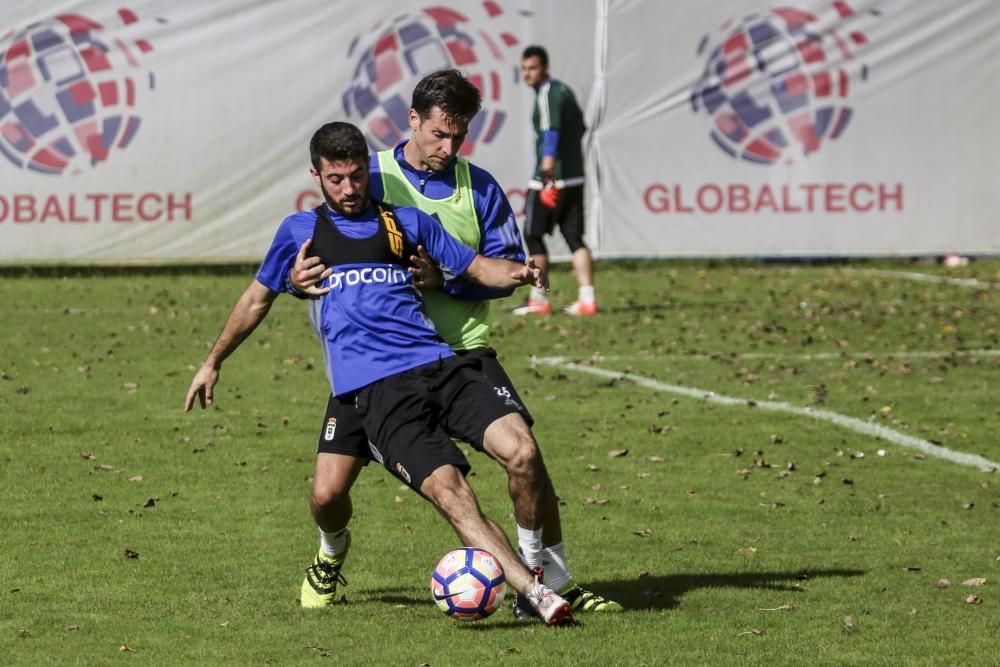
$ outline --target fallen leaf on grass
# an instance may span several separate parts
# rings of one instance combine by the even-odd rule
[[[793,609],[793,605],[785,604],[778,607],[772,608],[763,608],[759,611],[775,611]]]
[[[597,466],[592,464],[587,464],[587,469],[592,472],[600,470],[601,469]]]
[[[974,605],[982,603],[982,599],[976,595],[970,595],[965,599],[965,603]]]
[[[664,462],[665,458],[655,455],[651,455],[653,456],[647,456],[646,459],[647,461],[656,463],[663,462]]]
[[[143,476],[141,475],[134,475],[136,476],[129,477],[128,480],[130,482],[139,482],[143,481]]]
[[[137,559],[141,556],[139,553],[131,549],[126,548],[123,553],[124,557],[128,559]]]
[[[151,497],[144,502],[143,507],[148,508],[155,507],[159,498]]]
[[[844,632],[853,632],[856,628],[854,624],[852,616],[843,616],[843,624],[842,628]]]
[[[963,585],[976,587],[981,586],[985,584],[987,580],[986,578],[977,577],[968,579],[962,582]]]
[[[946,578],[941,578],[936,582],[935,587],[941,589],[948,588],[951,584],[950,580]]]
[[[632,535],[633,534],[642,538],[644,538],[652,536],[653,532],[652,530],[647,528],[639,531],[633,531]]]
[[[89,452],[81,452],[80,454],[83,459],[88,460],[95,460],[96,457],[95,457],[93,453]]]
[[[96,470],[105,471],[113,471],[114,467],[108,464],[101,464],[95,467]]]
[[[757,628],[738,633],[736,636],[751,635],[756,636],[760,636],[764,634],[764,631],[761,629],[755,629]]]
[[[619,450],[611,450],[608,452],[608,456],[614,458],[627,456],[629,449],[621,449]]]
[[[609,503],[608,499],[596,499],[592,497],[586,497],[582,502],[582,504],[587,505],[603,505]]]
[[[758,551],[756,547],[749,546],[744,548],[739,549],[739,552],[749,556],[753,555]]]
[[[80,626],[75,624],[71,624],[64,627],[64,630],[68,632],[77,631],[80,629]]]
[[[520,654],[521,652],[522,651],[518,648],[516,647],[512,647],[508,649],[507,648],[506,653],[511,654]]]
[[[134,649],[127,644],[123,644],[119,646],[118,650],[121,652],[136,652],[135,649]]]

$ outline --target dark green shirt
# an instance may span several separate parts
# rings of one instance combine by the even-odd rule
[[[559,186],[579,185],[584,183],[584,164],[582,142],[585,126],[583,114],[572,90],[565,84],[555,79],[549,78],[537,89],[532,117],[533,128],[535,133],[536,164],[533,187],[540,187],[541,169],[544,134],[549,129],[558,131],[558,140],[554,175],[557,181],[563,181]]]

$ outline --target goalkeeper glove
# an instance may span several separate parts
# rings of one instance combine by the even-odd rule
[[[553,171],[549,170],[542,173],[542,189],[539,194],[539,199],[543,205],[549,208],[555,208],[558,203],[560,191],[556,188]]]

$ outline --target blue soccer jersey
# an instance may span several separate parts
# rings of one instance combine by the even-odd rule
[[[334,395],[346,394],[384,378],[453,355],[451,349],[438,337],[432,324],[424,314],[417,291],[407,270],[408,257],[400,242],[396,254],[365,252],[375,245],[373,238],[383,233],[393,252],[397,249],[394,237],[401,233],[410,246],[423,245],[448,278],[463,273],[475,257],[475,252],[451,237],[436,220],[414,208],[391,209],[395,215],[380,215],[374,206],[369,206],[360,216],[348,218],[326,210],[332,218],[318,222],[315,211],[300,212],[287,217],[279,228],[257,276],[259,282],[275,292],[289,292],[287,279],[300,245],[320,231],[337,235],[344,240],[340,245],[337,262],[327,265],[334,270],[321,286],[332,288],[325,296],[309,303],[311,320],[323,347],[326,372]],[[343,246],[351,247],[351,240],[357,240],[359,250],[357,260],[345,256]],[[332,225],[334,229],[320,230],[321,225]]]

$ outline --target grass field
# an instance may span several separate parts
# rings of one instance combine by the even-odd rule
[[[999,461],[1000,261],[980,261],[958,269],[889,260],[856,264],[778,264],[685,262],[599,264],[600,317],[519,319],[497,308],[494,343],[537,420],[536,430],[561,499],[570,563],[578,579],[628,605],[625,615],[581,617],[581,628],[559,630],[515,622],[508,608],[483,622],[462,625],[440,616],[426,588],[433,563],[457,541],[431,508],[378,467],[366,469],[355,489],[354,545],[346,569],[345,603],[317,613],[297,608],[298,586],[317,545],[306,502],[327,385],[302,303],[282,297],[258,332],[224,365],[215,408],[184,415],[181,408],[191,377],[253,271],[4,274],[0,279],[0,544],[0,664],[19,664],[663,665],[776,664],[997,665],[996,635],[1000,628],[1000,478],[991,468]],[[475,486],[488,513],[513,529],[500,467],[473,453]],[[563,266],[553,273],[554,301],[572,301],[572,278]]]

